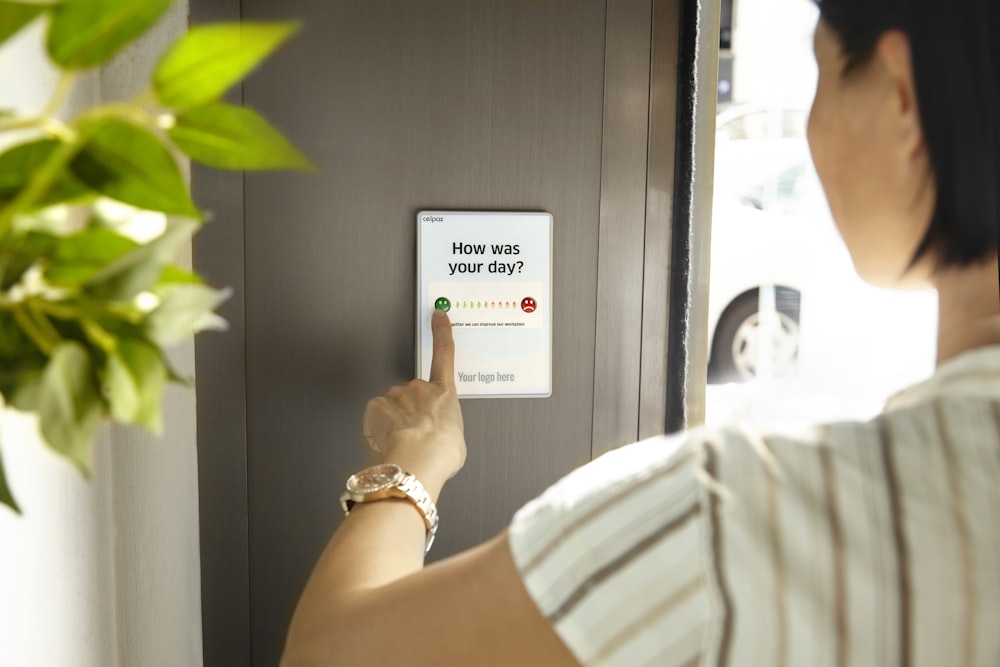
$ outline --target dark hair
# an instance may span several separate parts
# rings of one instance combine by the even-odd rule
[[[1000,194],[1000,131],[1000,52],[991,46],[991,29],[997,29],[995,0],[816,0],[822,19],[838,37],[846,60],[845,75],[871,58],[880,36],[888,30],[900,29],[910,40],[917,97],[925,139],[933,168],[937,194],[936,206],[927,232],[917,249],[911,262],[915,263],[932,248],[939,253],[939,266],[965,266],[984,258],[998,247],[998,198]]]

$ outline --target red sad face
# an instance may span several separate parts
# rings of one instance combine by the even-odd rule
[[[537,303],[535,299],[531,297],[525,297],[521,302],[521,307],[523,311],[527,313],[531,313],[535,311],[537,307]]]

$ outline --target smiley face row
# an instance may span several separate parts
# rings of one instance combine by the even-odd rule
[[[492,302],[481,301],[473,302],[455,301],[455,308],[510,308],[517,307],[516,302],[501,302],[491,301]],[[537,308],[537,301],[532,297],[526,297],[521,300],[520,305],[521,309],[527,313],[533,313]],[[445,297],[440,297],[435,301],[434,308],[447,312],[451,310],[452,306],[452,302]]]

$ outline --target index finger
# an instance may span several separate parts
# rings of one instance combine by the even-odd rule
[[[429,381],[441,384],[451,390],[455,390],[455,369],[454,365],[455,353],[455,348],[450,320],[444,310],[435,309],[432,316],[431,326],[433,338],[433,351]]]

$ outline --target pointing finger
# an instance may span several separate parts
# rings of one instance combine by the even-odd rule
[[[454,366],[455,350],[451,324],[446,312],[440,309],[435,309],[432,316],[431,326],[433,337],[433,353],[430,374],[430,381],[444,386],[449,389],[455,390],[455,370]]]

